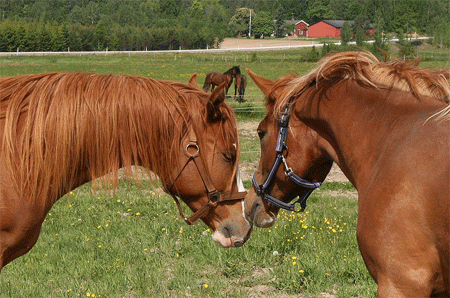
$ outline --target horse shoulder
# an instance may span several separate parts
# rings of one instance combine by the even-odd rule
[[[396,292],[395,285],[410,285],[411,292],[405,292],[409,295],[418,295],[420,290],[424,290],[424,296],[429,295],[433,292],[448,291],[449,267],[450,225],[450,132],[436,123],[419,124],[402,142],[388,146],[383,158],[379,161],[368,186],[361,191],[359,198],[359,210],[357,236],[361,252],[372,275],[379,285],[379,290],[390,294],[403,292]]]

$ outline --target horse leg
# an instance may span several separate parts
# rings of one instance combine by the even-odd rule
[[[239,92],[239,102],[245,102],[244,97],[245,90],[242,86]]]

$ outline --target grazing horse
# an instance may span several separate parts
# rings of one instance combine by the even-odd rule
[[[221,73],[213,72],[207,74],[205,80],[203,87],[204,92],[208,92],[211,87],[211,91],[213,91],[214,90],[216,86],[218,86],[223,83],[226,83],[225,88],[225,92],[226,96],[228,94],[228,90],[232,84],[233,80],[237,75],[241,74],[239,66],[234,66],[222,74]]]
[[[234,98],[236,99],[236,94],[238,94],[238,98],[237,100],[240,102],[245,102],[244,98],[245,90],[247,86],[247,79],[245,75],[240,74],[236,76],[235,81],[235,91]]]
[[[404,61],[380,62],[370,53],[349,52],[329,55],[323,58],[315,69],[302,77],[288,76],[275,81],[260,77],[248,70],[251,77],[266,96],[267,114],[257,129],[261,145],[261,159],[253,180],[254,186],[247,196],[245,202],[246,215],[256,226],[267,227],[274,223],[279,208],[293,210],[297,202],[304,209],[307,197],[326,177],[335,161],[358,191],[358,213],[357,238],[361,254],[370,273],[378,285],[378,297],[450,297],[450,105],[450,87],[442,72],[425,70]],[[293,204],[288,203],[298,196],[298,200]]]
[[[250,235],[251,226],[243,215],[243,198],[246,192],[238,192],[237,171],[239,148],[235,117],[230,107],[224,103],[225,96],[222,85],[211,94],[204,93],[196,84],[183,84],[127,75],[118,76],[97,74],[69,73],[47,73],[35,75],[24,75],[0,79],[0,125],[1,129],[0,180],[0,269],[8,263],[29,251],[38,239],[42,223],[53,204],[67,192],[91,180],[110,174],[109,187],[117,185],[119,167],[133,177],[132,165],[141,166],[157,175],[164,189],[176,199],[180,197],[195,213],[185,220],[190,224],[200,217],[213,231],[213,239],[224,247],[241,246]]]

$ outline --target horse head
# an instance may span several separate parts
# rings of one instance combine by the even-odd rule
[[[222,74],[231,75],[233,79],[234,78],[238,75],[241,74],[240,67],[241,66],[233,66],[233,67],[229,69],[225,72]]]
[[[195,129],[190,130],[180,145],[180,149],[186,152],[180,156],[178,171],[174,173],[171,185],[166,185],[166,189],[174,196],[179,196],[190,208],[195,213],[189,218],[184,218],[189,225],[200,217],[213,231],[213,239],[223,247],[242,246],[251,234],[252,226],[245,218],[243,199],[246,193],[240,180],[238,167],[239,149],[238,137],[234,115],[232,111],[225,103],[224,82],[209,95],[201,91],[205,106],[204,115],[197,115],[198,119],[193,119],[193,123],[200,123],[200,125],[194,125]],[[191,77],[190,84],[193,88],[200,90],[196,81],[195,77]]]
[[[289,114],[284,119],[286,137],[282,140],[280,126],[280,115],[275,108],[275,103],[283,99],[283,89],[290,78],[283,78],[277,81],[273,81],[259,76],[247,69],[248,74],[265,95],[267,112],[265,117],[260,123],[257,130],[261,146],[261,157],[258,168],[254,176],[254,185],[246,197],[245,202],[246,217],[258,227],[268,227],[274,224],[279,208],[293,209],[293,205],[286,204],[299,196],[305,201],[312,189],[319,186],[331,169],[332,161],[320,147],[327,144],[326,140],[304,124],[301,119],[291,112],[290,108],[285,111]],[[267,201],[261,197],[276,199]]]

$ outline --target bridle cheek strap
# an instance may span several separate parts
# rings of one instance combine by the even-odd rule
[[[187,155],[188,159],[178,175],[173,182],[168,191],[173,198],[177,206],[180,215],[187,224],[191,225],[200,218],[205,216],[220,203],[228,201],[241,200],[245,198],[247,192],[223,193],[217,190],[214,186],[206,170],[204,163],[199,154],[199,148],[195,136],[191,131],[190,140],[186,147],[185,154]],[[197,169],[207,192],[208,201],[201,208],[196,211],[188,218],[183,213],[181,205],[178,199],[172,190],[177,179],[179,178],[186,167],[192,160]]]

